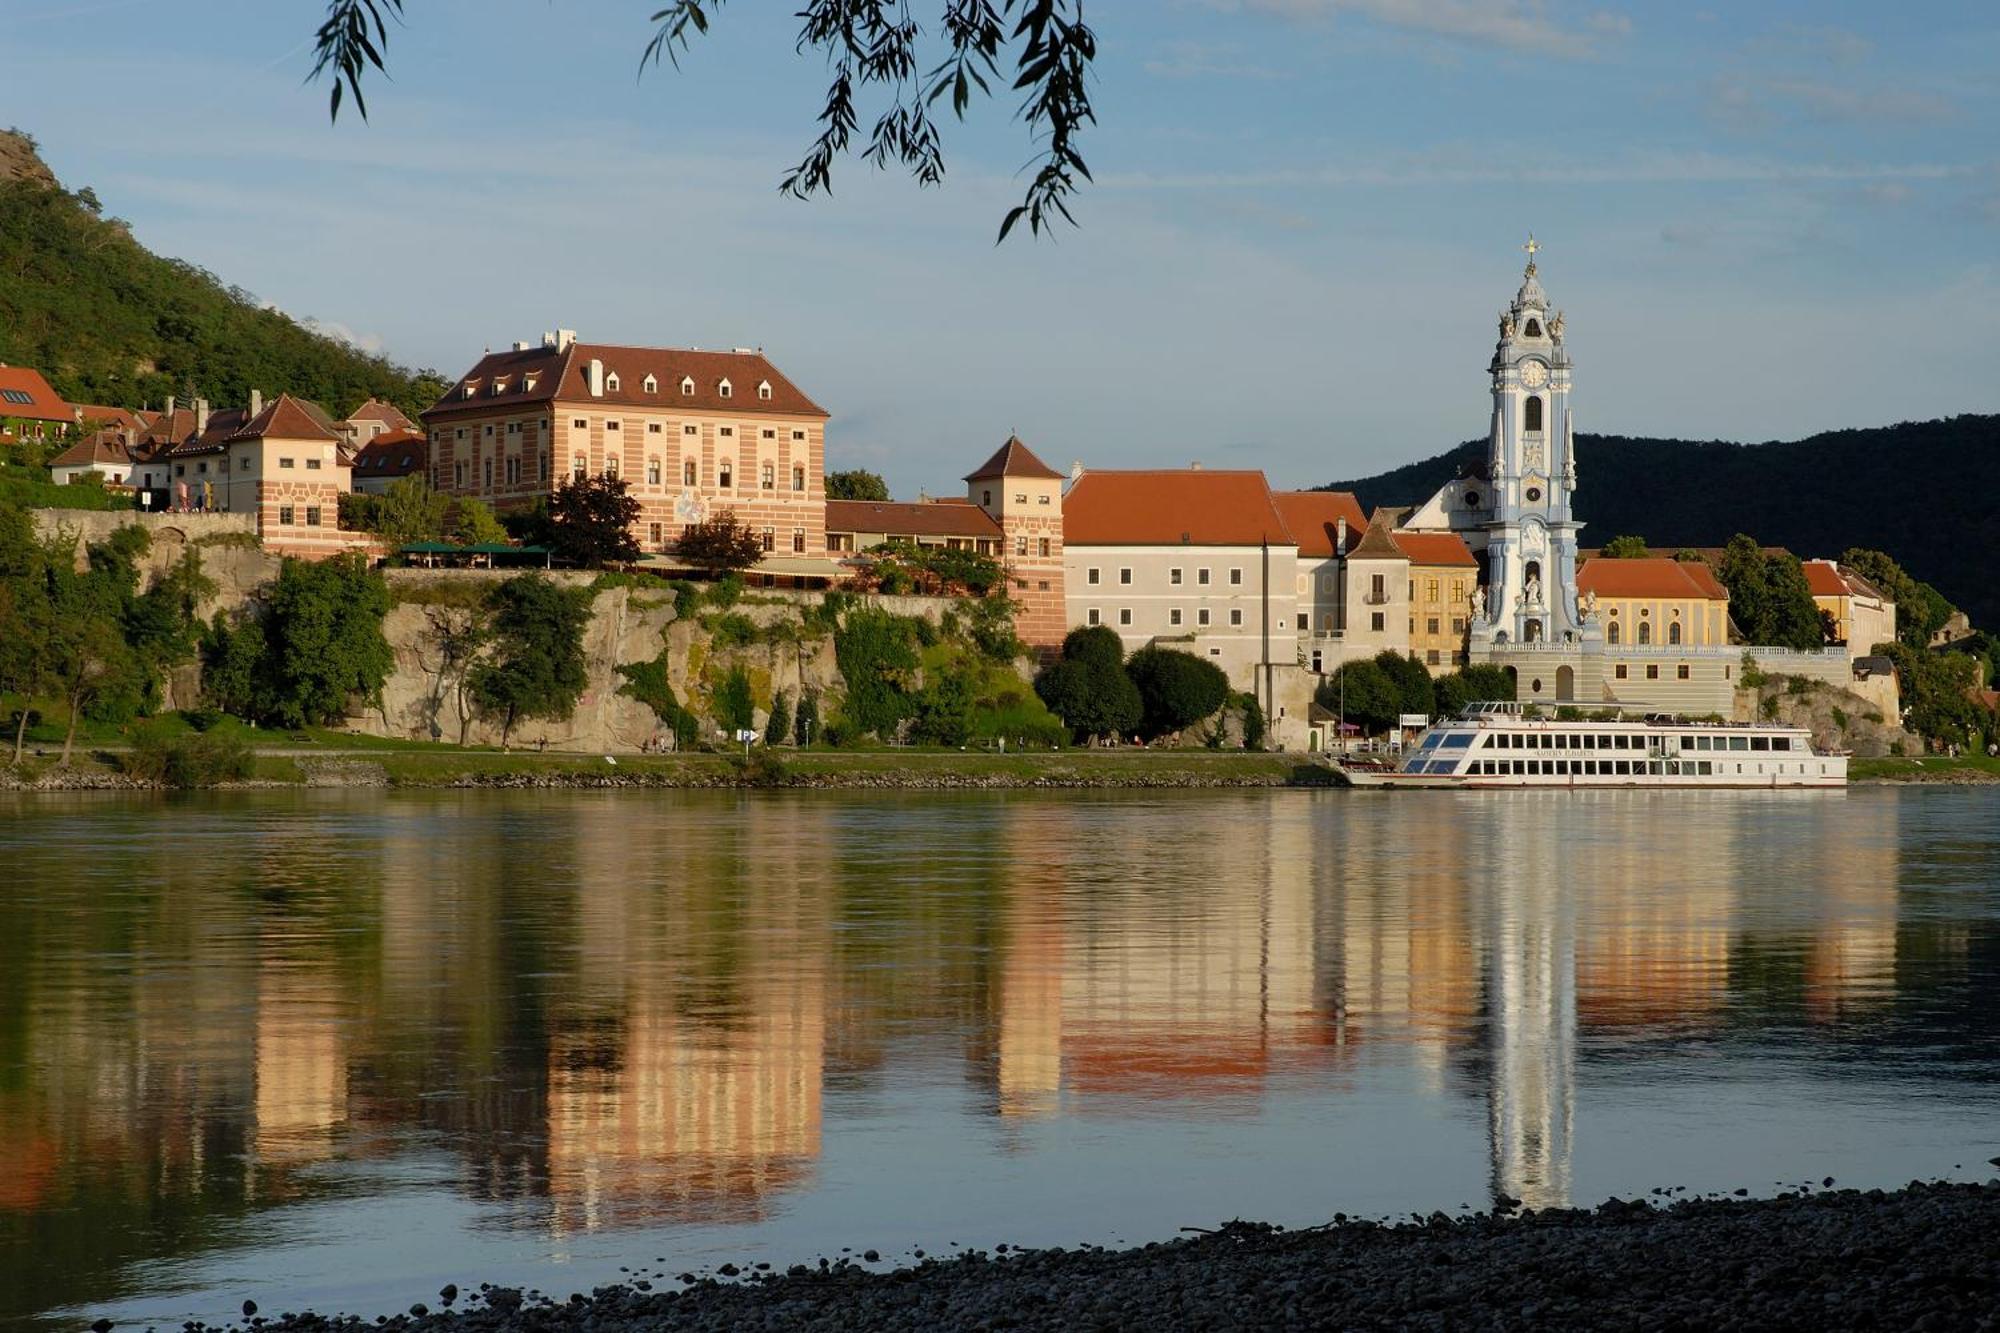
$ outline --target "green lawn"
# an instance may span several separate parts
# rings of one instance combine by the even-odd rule
[[[1852,781],[1876,780],[1929,781],[2000,781],[2000,760],[1982,755],[1966,755],[1956,758],[1929,756],[1918,758],[1900,758],[1854,759],[1850,761],[1849,776]]]

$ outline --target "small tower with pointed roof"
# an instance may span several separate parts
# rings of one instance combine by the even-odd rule
[[[1002,562],[1007,571],[1007,592],[1018,608],[1015,615],[1016,632],[1024,643],[1046,655],[1058,648],[1068,628],[1063,573],[1063,475],[1047,465],[1016,436],[1011,436],[984,464],[966,477],[968,501],[980,507],[1000,525],[1003,536]]]

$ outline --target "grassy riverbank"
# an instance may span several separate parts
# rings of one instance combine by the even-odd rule
[[[2000,759],[1976,755],[1967,755],[1954,758],[1936,755],[1919,758],[1896,758],[1854,759],[1850,761],[1850,782],[1934,783],[1967,784],[2000,783]]]

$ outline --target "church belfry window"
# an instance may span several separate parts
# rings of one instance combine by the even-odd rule
[[[1538,396],[1530,396],[1524,402],[1524,430],[1531,432],[1542,432],[1544,417],[1543,400]]]
[[[1540,322],[1531,315],[1526,322],[1524,332],[1526,337],[1531,338],[1543,337]]]

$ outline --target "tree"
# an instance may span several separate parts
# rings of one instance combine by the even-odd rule
[[[1036,678],[1035,689],[1047,708],[1060,718],[1076,740],[1126,734],[1140,726],[1144,706],[1137,688],[1125,671],[1122,642],[1108,626],[1074,628],[1065,638],[1061,659],[1044,669]]]
[[[1345,663],[1318,686],[1314,700],[1324,709],[1360,726],[1365,734],[1378,734],[1392,727],[1403,710],[1400,687],[1383,668],[1378,658]]]
[[[1603,557],[1613,559],[1639,559],[1650,558],[1652,554],[1642,537],[1628,535],[1615,537],[1603,547],[1600,553]]]
[[[286,559],[267,599],[267,612],[261,627],[264,648],[258,669],[257,714],[286,727],[333,723],[342,718],[355,697],[374,703],[395,661],[381,627],[391,605],[386,583],[356,555],[317,562]]]
[[[1982,711],[1969,694],[1978,684],[1979,670],[1976,658],[1963,653],[1936,653],[1900,642],[1883,646],[1896,668],[1904,709],[1904,720],[1909,729],[1940,745],[1948,743],[1966,744],[1972,740],[1972,731],[1982,723]]]
[[[866,606],[847,613],[834,633],[836,661],[848,691],[839,718],[855,734],[873,733],[885,739],[892,738],[913,707],[908,686],[919,665],[915,621]]]
[[[973,710],[975,699],[971,681],[965,672],[944,671],[936,674],[918,698],[912,722],[911,735],[919,742],[946,747],[964,746],[971,735]]]
[[[800,162],[786,173],[779,189],[799,199],[831,191],[833,159],[853,151],[879,169],[897,162],[925,186],[941,183],[945,169],[941,133],[929,110],[947,95],[954,115],[962,121],[975,93],[987,97],[996,78],[1024,95],[1017,112],[1038,148],[1025,198],[1002,219],[1000,240],[1023,218],[1036,235],[1060,218],[1070,222],[1069,198],[1090,173],[1076,145],[1083,127],[1096,121],[1088,92],[1097,36],[1082,20],[1083,0],[946,0],[936,28],[942,45],[926,48],[924,29],[907,10],[875,0],[805,0],[796,50],[821,55],[833,71],[816,138]],[[329,115],[336,120],[346,95],[360,114],[368,115],[360,81],[369,68],[384,72],[389,17],[402,18],[406,0],[331,0],[316,36],[316,59],[309,78],[330,75]],[[704,33],[726,0],[662,0],[650,19],[656,27],[640,58],[641,71],[665,59],[677,65],[693,37]],[[863,145],[853,142],[862,115],[856,98],[873,90],[885,98]],[[1012,73],[1000,72],[1004,56]]]
[[[809,747],[819,735],[819,700],[817,690],[808,687],[803,689],[794,721],[794,743],[801,748]]]
[[[238,717],[254,719],[262,715],[263,674],[267,645],[262,625],[254,616],[242,616],[233,623],[225,616],[218,613],[201,643],[203,699],[211,707]]]
[[[1426,665],[1417,659],[1385,649],[1374,659],[1397,688],[1401,713],[1431,715],[1436,709],[1434,682]]]
[[[376,501],[370,530],[379,535],[392,550],[417,543],[442,540],[446,516],[451,506],[451,497],[433,490],[423,475],[411,475],[393,481]]]
[[[1504,668],[1490,664],[1474,664],[1437,678],[1433,684],[1437,714],[1445,716],[1457,715],[1470,703],[1485,701],[1513,701],[1516,697],[1516,682]]]
[[[1716,574],[1730,594],[1730,614],[1748,644],[1813,650],[1824,644],[1821,618],[1799,559],[1785,552],[1769,554],[1750,536],[1738,533],[1728,544]]]
[[[637,560],[642,552],[631,531],[641,516],[641,503],[629,494],[630,484],[620,476],[601,475],[577,479],[565,479],[556,486],[547,506],[547,541],[556,557],[581,567],[594,568]]]
[[[504,545],[509,539],[508,531],[490,507],[483,502],[470,498],[459,500],[454,508],[451,519],[451,536],[461,546]]]
[[[1840,557],[1840,563],[1861,576],[1895,604],[1895,619],[1897,639],[1918,649],[1928,645],[1930,635],[1925,623],[1928,617],[1927,601],[1919,591],[1917,581],[1884,551],[1851,547]]]
[[[891,498],[886,482],[879,474],[866,470],[855,469],[826,474],[825,493],[827,499],[886,502]]]
[[[459,720],[457,744],[466,745],[475,709],[470,689],[472,672],[492,635],[490,606],[435,605],[424,608],[429,641],[435,653],[435,664],[420,663],[433,679],[433,686],[424,703],[432,739],[440,736],[444,698],[450,694]]]
[[[588,681],[582,640],[590,615],[590,595],[586,590],[563,588],[539,573],[513,577],[494,588],[487,601],[492,612],[492,653],[471,670],[470,692],[481,712],[502,719],[502,745],[507,744],[516,723],[524,718],[564,719],[570,716]]]
[[[762,557],[762,544],[758,535],[738,521],[733,510],[724,510],[704,521],[688,525],[675,544],[675,554],[688,564],[718,574],[743,570],[757,563]]]
[[[1123,667],[1137,689],[1141,702],[1140,734],[1151,740],[1181,730],[1216,713],[1230,699],[1227,676],[1209,661],[1181,651],[1148,646],[1133,653]]]
[[[1242,715],[1242,743],[1244,750],[1262,750],[1267,727],[1266,715],[1260,702],[1254,693],[1247,692],[1237,696]]]
[[[716,722],[733,737],[738,732],[752,729],[754,725],[754,698],[747,670],[740,664],[736,664],[726,672],[713,697]]]
[[[764,738],[767,745],[779,745],[789,742],[792,736],[792,711],[789,695],[781,690],[774,694],[764,730]]]

